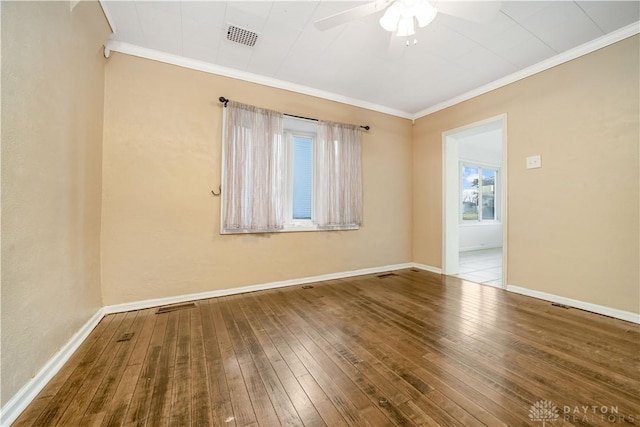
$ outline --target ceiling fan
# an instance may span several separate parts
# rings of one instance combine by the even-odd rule
[[[415,34],[415,22],[417,21],[419,27],[423,27],[429,24],[435,17],[438,12],[476,22],[487,22],[496,15],[500,9],[501,1],[493,1],[475,0],[471,1],[441,0],[376,0],[369,3],[355,7],[321,19],[314,22],[315,27],[320,30],[326,30],[378,12],[385,11],[384,15],[380,18],[380,24],[384,29],[402,37]]]

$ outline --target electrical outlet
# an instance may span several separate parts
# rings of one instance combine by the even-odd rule
[[[526,165],[527,169],[540,168],[541,166],[541,156],[539,155],[535,155],[533,156],[528,156],[526,159]]]

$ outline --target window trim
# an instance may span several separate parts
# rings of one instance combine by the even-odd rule
[[[477,168],[479,176],[481,178],[483,169],[495,171],[496,175],[494,193],[494,207],[495,219],[482,219],[482,209],[479,209],[478,214],[479,218],[476,220],[464,220],[462,209],[459,210],[458,221],[460,226],[485,226],[501,224],[500,212],[501,202],[501,167],[493,164],[461,159],[459,162],[459,189],[458,206],[461,207],[464,188],[463,176],[465,167]],[[482,192],[479,190],[479,198],[478,205],[482,207]]]

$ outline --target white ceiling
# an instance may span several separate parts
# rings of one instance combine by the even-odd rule
[[[440,13],[426,28],[417,28],[417,45],[397,47],[398,38],[379,27],[381,12],[325,31],[314,28],[313,21],[367,2],[297,1],[101,1],[115,31],[110,40],[236,70],[243,74],[280,82],[277,86],[296,85],[332,94],[364,104],[380,106],[406,116],[413,115],[613,32],[640,20],[640,2],[636,1],[503,1],[500,12],[489,22],[476,23]],[[256,46],[248,47],[225,39],[229,23],[259,33]]]

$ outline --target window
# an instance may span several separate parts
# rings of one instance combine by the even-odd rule
[[[286,220],[285,228],[313,228],[314,170],[314,152],[317,135],[317,122],[284,116],[284,131],[288,161],[287,186],[288,190],[285,216]]]
[[[351,134],[352,129],[333,124],[285,116],[283,121],[288,163],[287,170],[287,197],[284,231],[310,231],[334,229],[357,229],[360,224],[361,207],[360,144]]]
[[[498,172],[498,168],[484,167],[479,165],[467,164],[462,163],[461,168],[462,174],[461,184],[462,188],[461,195],[461,222],[482,221],[494,221],[498,220],[497,213],[497,192]]]
[[[358,229],[362,222],[362,203],[361,150],[360,127],[329,122],[293,118],[273,111],[229,101],[223,122],[221,233],[254,233],[290,231],[337,230]]]
[[[295,220],[311,220],[312,206],[313,162],[313,138],[309,136],[293,136],[293,143],[292,185],[292,218]]]

